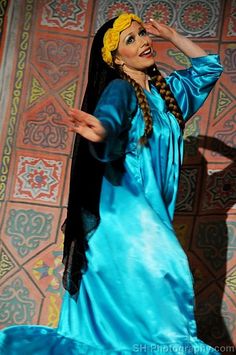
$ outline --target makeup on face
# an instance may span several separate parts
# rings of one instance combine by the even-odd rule
[[[143,70],[154,64],[154,60],[152,44],[152,40],[147,33],[145,28],[141,25],[135,21],[133,21],[130,27],[121,32],[120,36],[120,40],[118,48],[118,54],[117,56],[121,62],[125,63],[126,66],[132,68],[132,69]]]

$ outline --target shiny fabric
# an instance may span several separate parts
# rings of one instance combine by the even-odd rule
[[[194,301],[193,280],[187,258],[174,232],[172,224],[177,193],[179,174],[183,156],[183,140],[179,126],[174,116],[166,110],[165,104],[155,88],[150,85],[150,91],[144,90],[151,108],[153,120],[153,133],[147,146],[142,147],[137,143],[144,130],[143,118],[132,87],[125,81],[116,79],[108,85],[97,106],[94,114],[103,122],[109,133],[106,143],[91,144],[91,151],[97,158],[108,162],[103,180],[100,205],[101,222],[95,232],[89,236],[89,247],[86,253],[88,260],[88,269],[82,279],[79,294],[72,297],[66,292],[63,301],[58,329],[56,330],[41,326],[10,327],[1,332],[0,344],[1,354],[7,355],[20,354],[19,350],[24,347],[23,355],[34,354],[40,355],[55,354],[144,354],[194,354],[203,355],[220,353],[197,338],[194,316]],[[186,70],[176,71],[167,78],[186,120],[190,118],[202,105],[222,71],[217,54],[192,59],[192,67]]]

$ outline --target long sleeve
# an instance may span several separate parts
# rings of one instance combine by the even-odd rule
[[[183,114],[184,119],[187,120],[200,108],[210,93],[216,82],[220,76],[223,70],[223,68],[220,62],[218,54],[209,54],[211,55],[195,58],[191,58],[191,67],[187,69],[183,70],[177,70],[170,74],[166,79],[171,89],[174,94]]]
[[[91,143],[90,145],[92,154],[98,159],[105,162],[115,160],[121,157],[124,153],[126,141],[133,114],[134,114],[137,108],[137,101],[133,87],[127,82],[120,79],[116,79],[109,84],[104,91],[98,103],[94,112],[94,116],[99,119],[107,131],[107,136],[104,142],[100,143]]]

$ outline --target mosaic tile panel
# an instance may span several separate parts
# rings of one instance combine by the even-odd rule
[[[220,12],[222,4],[219,0],[211,0],[207,1],[203,0],[182,0],[177,2],[172,0],[148,1],[131,1],[127,0],[125,1],[115,2],[112,0],[100,0],[98,3],[98,12],[96,24],[96,29],[102,25],[105,21],[118,15],[122,12],[133,12],[139,15],[143,20],[148,21],[151,17],[159,21],[172,26],[174,25],[180,32],[193,37],[207,37],[216,38],[219,34],[219,26]]]

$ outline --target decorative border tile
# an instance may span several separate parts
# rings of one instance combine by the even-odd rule
[[[52,155],[48,156],[41,154],[41,156],[36,152],[31,152],[27,154],[25,151],[19,151],[16,157],[15,164],[15,171],[14,173],[15,179],[13,183],[12,194],[12,199],[20,201],[35,203],[40,203],[52,205],[60,205],[62,188],[62,184],[65,176],[66,160],[65,156]]]

